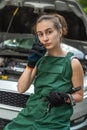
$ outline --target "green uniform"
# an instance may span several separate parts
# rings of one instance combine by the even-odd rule
[[[35,90],[35,94],[31,94],[30,98],[29,99],[26,104],[26,108],[24,108],[12,122],[7,125],[4,129],[5,130],[70,130],[70,118],[73,112],[73,110],[72,106],[68,103],[65,104],[59,107],[52,107],[50,111],[48,112],[47,113],[48,101],[46,100],[46,96],[50,93],[48,92],[54,91],[65,92],[65,93],[69,92],[72,88],[72,80],[71,82],[72,72],[71,61],[72,53],[66,53],[68,54],[64,57],[61,57],[45,56],[40,59],[37,64],[37,71],[36,76],[34,82]]]

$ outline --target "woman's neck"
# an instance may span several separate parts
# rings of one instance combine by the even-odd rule
[[[52,50],[54,49],[50,50],[52,49],[48,50],[47,51],[46,55],[51,56],[65,56],[67,53],[63,50],[60,48],[61,49],[55,48],[57,49]]]

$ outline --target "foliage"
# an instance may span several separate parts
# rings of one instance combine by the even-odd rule
[[[77,2],[79,2],[83,8],[83,9],[87,14],[87,0],[77,0]]]

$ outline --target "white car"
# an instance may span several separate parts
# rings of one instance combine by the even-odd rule
[[[81,6],[74,0],[1,0],[0,3],[0,56],[0,128],[2,128],[15,117],[16,117],[19,111],[24,107],[25,107],[25,104],[31,93],[34,93],[34,87],[32,83],[31,87],[23,94],[19,94],[17,91],[17,83],[18,79],[24,70],[26,66],[27,62],[27,56],[28,56],[34,40],[34,36],[33,33],[32,28],[37,18],[40,14],[47,13],[57,13],[62,14],[65,18],[68,24],[68,35],[62,39],[62,43],[61,45],[66,51],[70,51],[74,53],[74,54],[80,61],[83,67],[85,76],[84,77],[84,98],[83,102],[77,104],[74,108],[74,112],[71,118],[71,130],[78,130],[82,128],[87,125],[87,18]]]

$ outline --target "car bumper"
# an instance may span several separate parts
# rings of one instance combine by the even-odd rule
[[[69,130],[78,130],[84,128],[84,126],[87,126],[87,93],[85,93],[84,98],[84,100],[82,102],[78,103],[77,104],[74,108],[74,112],[71,118],[71,129]]]
[[[84,93],[84,98],[82,102],[78,103],[77,104],[74,108],[74,112],[71,118],[71,129],[69,130],[78,130],[82,128],[87,125],[87,92]],[[8,105],[1,103],[0,104],[0,119],[4,120],[2,122],[5,120],[6,120],[10,121],[18,115],[18,113],[24,108],[20,107],[13,106],[6,104]],[[0,81],[0,91],[2,91],[2,90],[7,92],[11,92],[15,94],[16,92],[17,94],[17,86],[16,88],[17,83],[15,81],[14,83],[7,81],[6,82]],[[31,88],[25,93],[29,95],[32,91],[33,94],[34,90],[33,86],[32,85]],[[3,85],[3,83],[7,83],[6,84],[6,85],[5,89],[3,89],[4,87],[3,86],[5,86],[5,84]],[[11,86],[8,90],[7,86]],[[13,99],[14,101],[14,98]]]

